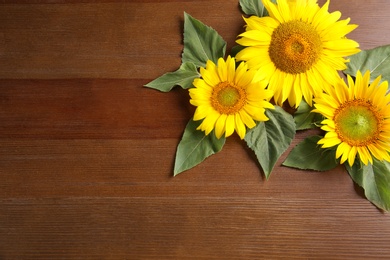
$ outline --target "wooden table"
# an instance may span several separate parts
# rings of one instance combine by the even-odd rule
[[[142,87],[148,82],[166,72],[176,70],[181,63],[183,19],[184,11],[217,30],[228,43],[228,50],[233,47],[236,35],[242,31],[244,23],[236,0],[117,0],[3,0],[0,8],[0,259],[248,259],[299,258],[314,259],[390,259],[390,215],[381,212],[365,199],[362,190],[355,185],[342,167],[323,173],[294,170],[277,165],[269,181],[265,180],[251,152],[237,136],[231,137],[221,152],[209,158],[199,166],[172,178],[176,148],[188,120],[192,117],[193,108],[188,104],[188,92],[178,88],[167,94]],[[351,17],[352,22],[360,25],[349,37],[360,42],[362,50],[390,43],[389,0],[339,0],[330,2],[330,10],[341,10],[344,18]],[[310,133],[299,132],[289,150]]]

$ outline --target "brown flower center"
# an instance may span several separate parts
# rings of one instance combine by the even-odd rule
[[[334,120],[335,124],[336,132],[341,140],[347,143],[351,146],[365,146],[374,142],[379,138],[382,126],[383,117],[372,104],[368,101],[360,99],[355,99],[355,100],[344,102],[335,112]]]
[[[211,97],[211,103],[214,108],[221,114],[234,114],[242,109],[245,104],[246,100],[246,94],[245,90],[232,84],[228,82],[222,82],[214,87]]]
[[[280,24],[274,31],[271,37],[271,42],[269,48],[269,54],[271,59],[277,68],[284,72],[292,74],[298,74],[303,73],[310,69],[317,61],[321,54],[322,44],[321,38],[313,26],[302,21],[296,20]]]

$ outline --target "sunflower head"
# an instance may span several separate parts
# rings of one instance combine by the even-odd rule
[[[219,58],[217,66],[211,60],[207,61],[206,67],[200,69],[201,78],[195,79],[193,83],[194,87],[189,90],[190,96],[190,103],[197,107],[194,116],[194,121],[203,120],[197,129],[204,131],[207,136],[214,128],[216,137],[220,138],[224,133],[226,138],[236,131],[242,140],[246,133],[246,127],[252,128],[256,125],[256,121],[264,121],[268,120],[265,114],[265,109],[274,107],[269,101],[272,96],[272,91],[265,89],[266,83],[263,81],[254,82],[253,79],[255,72],[254,70],[248,70],[246,63],[242,61],[236,70],[235,59],[229,56],[226,60]]]
[[[252,16],[246,19],[246,31],[239,35],[238,44],[246,47],[236,55],[237,60],[246,61],[249,68],[257,69],[256,79],[265,79],[269,84],[269,88],[275,92],[275,102],[280,106],[286,99],[291,106],[297,107],[303,98],[312,106],[312,97],[320,94],[326,86],[334,85],[339,77],[337,70],[345,70],[347,60],[343,58],[358,52],[358,43],[344,37],[358,26],[348,24],[350,19],[340,20],[341,12],[328,13],[329,1],[320,8],[316,0],[278,0],[277,4],[272,3],[271,0],[262,0],[265,7],[269,11],[269,16],[263,17]]]
[[[387,81],[380,83],[381,77],[377,78],[369,85],[370,73],[368,70],[363,77],[359,70],[354,83],[352,79],[348,74],[349,88],[341,78],[338,84],[333,88],[329,88],[327,92],[314,99],[315,112],[321,113],[326,119],[322,123],[322,129],[327,132],[324,137],[318,143],[324,148],[337,146],[336,154],[336,158],[341,158],[340,163],[347,161],[352,166],[357,155],[364,164],[373,163],[372,156],[380,160],[390,161],[389,150],[390,152],[390,97],[387,93],[388,84]]]

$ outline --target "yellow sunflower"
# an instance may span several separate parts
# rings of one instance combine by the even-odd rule
[[[342,157],[340,163],[344,163],[347,159],[350,166],[354,164],[356,154],[365,165],[373,162],[372,155],[379,160],[390,161],[389,153],[390,149],[390,95],[387,94],[388,86],[388,81],[381,82],[381,76],[377,78],[369,85],[370,73],[368,70],[363,77],[359,70],[355,83],[349,75],[348,78],[349,88],[341,78],[334,88],[329,88],[327,92],[314,99],[314,111],[322,114],[326,119],[322,121],[322,129],[327,132],[324,137],[318,141],[322,148],[337,146],[336,154],[336,158]]]
[[[334,85],[339,77],[337,70],[345,70],[347,61],[344,57],[360,52],[358,43],[344,37],[358,26],[349,24],[349,19],[339,20],[341,12],[328,13],[329,0],[320,8],[316,0],[278,0],[276,5],[269,0],[261,0],[269,13],[269,16],[263,17],[252,16],[246,19],[246,31],[239,35],[238,44],[246,47],[235,56],[238,61],[246,61],[249,68],[259,69],[254,80],[265,79],[269,84],[269,88],[274,91],[275,102],[280,106],[287,98],[290,105],[297,107],[300,103],[303,97],[310,106],[312,105],[312,98],[323,91],[323,85]]]
[[[255,121],[264,121],[269,120],[265,114],[265,108],[274,108],[272,104],[268,102],[272,95],[272,91],[266,89],[266,84],[264,81],[252,82],[255,71],[248,69],[244,61],[236,68],[235,59],[229,56],[226,60],[220,58],[217,65],[211,61],[207,61],[206,68],[200,68],[200,73],[202,78],[195,79],[193,83],[194,87],[189,90],[190,96],[190,103],[197,107],[193,119],[196,121],[204,119],[197,129],[204,131],[207,136],[214,128],[216,137],[219,138],[225,133],[225,137],[230,136],[235,130],[242,140],[246,133],[246,127],[252,128],[256,125]]]

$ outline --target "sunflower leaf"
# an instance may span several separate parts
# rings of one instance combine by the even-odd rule
[[[315,108],[309,106],[306,102],[302,100],[297,110],[294,114],[294,118],[296,125],[296,130],[302,130],[316,128],[319,123],[323,120],[323,116],[318,113],[314,113],[311,111]]]
[[[267,10],[263,4],[260,0],[240,0],[239,3],[243,12],[247,15],[254,15],[260,17],[268,16],[269,15]],[[271,1],[275,3],[277,2],[274,0]]]
[[[249,130],[245,137],[245,140],[249,148],[253,150],[262,168],[267,179],[268,179],[276,163],[280,157],[286,150],[289,146],[295,135],[295,124],[292,116],[276,105],[275,109],[266,110],[266,115],[268,116],[269,120],[265,122],[261,122],[255,127]]]
[[[339,165],[336,159],[336,154],[334,149],[323,149],[316,143],[323,137],[319,136],[310,136],[294,147],[285,160],[282,165],[289,167],[307,170],[325,171],[330,170]]]
[[[200,123],[191,119],[188,123],[185,129],[182,139],[179,144],[177,149],[174,170],[174,176],[199,164],[205,159],[211,155],[221,151],[226,139],[223,137],[217,139],[213,131],[209,135],[205,135],[203,131],[196,130]]]
[[[364,189],[365,195],[368,200],[379,208],[386,211],[390,211],[390,162],[380,161],[374,158],[373,161],[373,165],[370,164],[366,165],[362,164],[358,159],[352,167],[345,163],[346,168],[353,181]]]
[[[194,63],[197,67],[205,67],[207,60],[212,60],[215,64],[219,58],[224,57],[226,49],[226,43],[218,33],[212,28],[204,24],[198,20],[189,15],[190,14],[184,13],[184,47],[182,55],[182,63],[190,62]]]
[[[380,75],[382,75],[382,80],[390,81],[390,44],[385,46],[381,46],[373,49],[368,50],[364,50],[356,54],[349,57],[350,61],[347,65],[347,69],[343,73],[356,77],[358,69],[363,75],[367,70],[371,70],[371,76],[370,81],[372,81]]]
[[[169,92],[173,87],[177,85],[182,87],[183,89],[187,89],[193,87],[192,83],[194,79],[200,77],[200,75],[196,67],[193,63],[188,62],[182,64],[179,69],[173,72],[168,72],[143,86],[156,89],[162,92]]]

